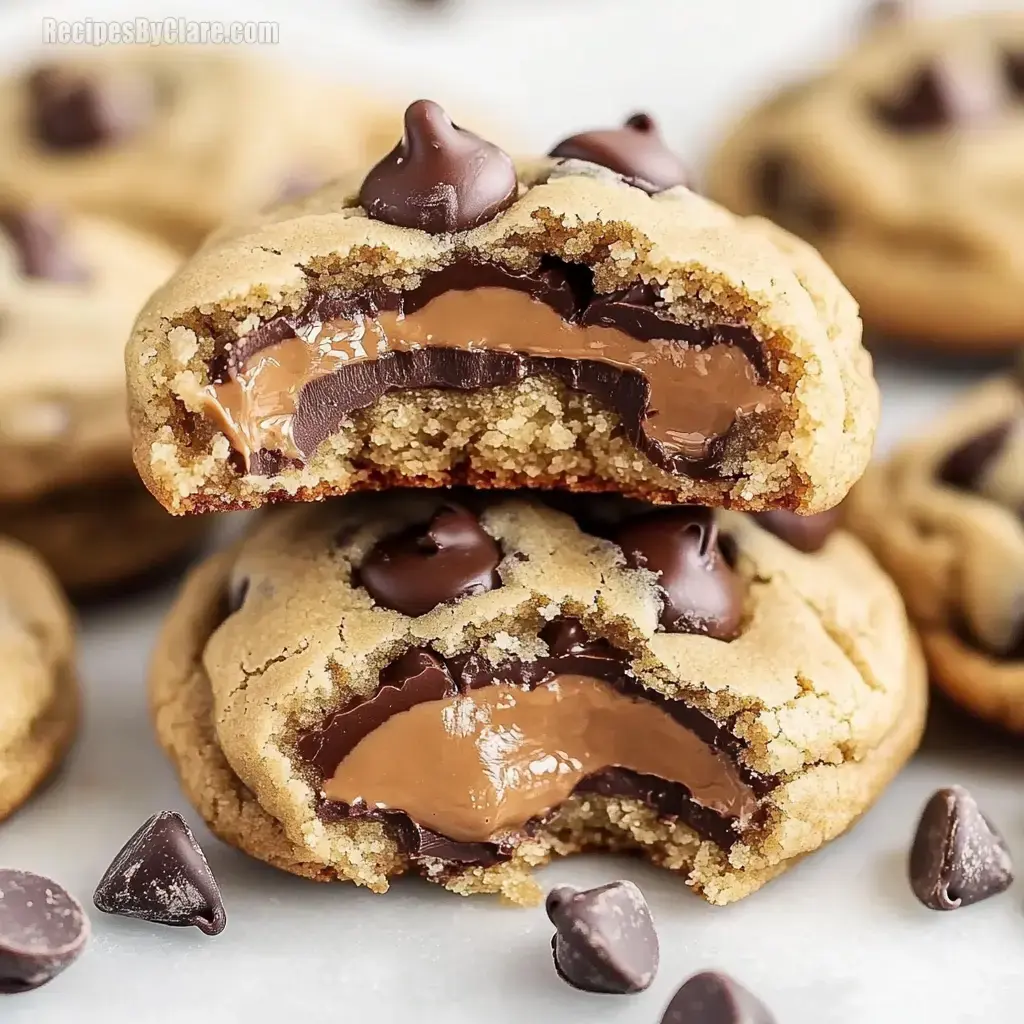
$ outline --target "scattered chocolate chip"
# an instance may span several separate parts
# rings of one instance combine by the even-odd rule
[[[929,909],[946,911],[976,903],[1007,889],[1013,880],[1011,857],[1003,838],[980,810],[970,793],[961,786],[936,791],[925,806],[912,845],[909,862],[909,875],[914,894]]]
[[[832,534],[840,525],[842,518],[841,506],[815,515],[800,515],[786,510],[776,510],[753,514],[759,525],[796,549],[805,553],[814,553],[820,550]]]
[[[32,72],[27,81],[30,116],[34,135],[44,144],[55,149],[85,149],[122,141],[137,133],[149,120],[154,109],[155,88],[144,78],[114,80],[90,75],[85,72],[63,67],[47,66]]]
[[[675,186],[688,184],[688,170],[677,155],[667,147],[653,119],[648,114],[638,113],[629,118],[621,128],[589,131],[566,138],[554,147],[549,155],[553,157],[582,160],[608,168],[621,175],[627,182],[653,194]]]
[[[10,240],[17,254],[20,273],[25,277],[59,282],[78,283],[88,279],[88,272],[68,247],[64,222],[58,211],[48,207],[17,208],[0,209],[0,228]]]
[[[54,881],[30,872],[0,868],[0,993],[11,994],[28,991],[46,984],[74,962],[81,953],[90,933],[89,921],[78,901]]]
[[[1004,107],[1006,98],[1000,83],[983,69],[939,55],[930,63],[918,68],[892,98],[874,100],[874,109],[880,121],[894,130],[908,133],[937,130],[942,128],[968,126],[987,121]]]
[[[762,209],[780,223],[802,233],[826,234],[834,230],[837,222],[836,208],[824,198],[793,156],[777,151],[769,151],[761,156],[752,168],[752,187]]]
[[[964,490],[974,490],[991,462],[999,454],[1015,425],[1014,420],[1005,420],[969,439],[949,453],[939,466],[937,473],[939,480],[953,487]]]
[[[154,815],[145,822],[118,853],[98,884],[94,896],[95,906],[103,912],[173,926],[195,926],[208,935],[218,935],[226,926],[226,913],[219,888],[201,848],[183,818],[175,812],[164,811]]]
[[[719,545],[717,525],[712,510],[690,507],[661,511],[628,521],[617,533],[615,539],[623,550],[629,567],[648,569],[658,575],[664,603],[659,621],[666,631],[677,633],[701,633],[720,640],[733,640],[740,632],[744,600],[743,585],[724,557]]]
[[[686,981],[671,1000],[661,1020],[661,1024],[774,1024],[775,1019],[765,1005],[746,989],[723,973],[707,971],[695,975]]]
[[[515,201],[518,187],[516,168],[508,154],[472,133],[455,126],[441,107],[432,101],[420,100],[409,106],[405,114],[405,131],[402,141],[370,171],[362,185],[359,198],[369,217],[391,224],[422,230],[432,234],[468,230],[488,221]]]
[[[549,893],[546,903],[546,913],[557,929],[552,944],[555,968],[560,976],[569,984],[584,991],[609,994],[628,994],[642,991],[650,986],[658,969],[659,943],[649,908],[640,889],[630,881],[617,881],[594,889],[581,891],[569,886],[557,887]]]
[[[502,557],[500,547],[465,507],[449,503],[440,509],[426,525],[418,525],[380,540],[367,555],[359,571],[359,581],[379,605],[413,617],[425,614],[439,605],[492,590],[502,586],[496,568]]]

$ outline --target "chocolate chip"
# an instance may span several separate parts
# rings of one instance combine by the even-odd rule
[[[928,801],[921,816],[910,852],[909,867],[910,882],[915,895],[929,909],[946,911],[976,903],[1007,889],[1013,880],[1011,858],[1003,838],[980,810],[970,793],[961,786],[936,791]]]
[[[768,151],[757,160],[752,169],[752,187],[763,211],[782,224],[800,233],[826,234],[836,229],[837,217],[835,207],[822,196],[818,187],[811,182],[794,156],[778,151]]]
[[[32,990],[46,984],[74,962],[81,953],[90,933],[89,921],[78,901],[54,881],[30,872],[0,868],[0,993],[11,994]]]
[[[989,119],[1003,108],[1006,99],[999,83],[982,69],[938,55],[932,62],[917,69],[894,97],[874,100],[874,112],[886,126],[900,132],[913,133],[975,124]]]
[[[33,134],[44,144],[55,149],[85,149],[122,141],[136,134],[150,119],[154,107],[155,91],[150,82],[142,78],[117,80],[103,78],[68,68],[52,66],[39,68],[30,75],[27,82],[29,105]]]
[[[565,139],[556,145],[548,154],[553,157],[582,160],[606,167],[623,176],[626,181],[652,194],[689,182],[687,168],[674,152],[667,147],[653,119],[648,114],[638,113],[629,118],[621,128],[583,132]]]
[[[666,631],[676,633],[702,633],[719,640],[730,640],[739,635],[743,610],[743,585],[724,557],[719,545],[717,525],[712,510],[691,507],[661,511],[629,521],[618,531],[615,539],[623,550],[629,567],[647,569],[657,574],[664,601],[659,621]]]
[[[1012,93],[1019,97],[1024,94],[1024,52],[1005,51],[1002,57],[1004,75],[1008,86]]]
[[[251,584],[248,576],[238,576],[232,575],[227,588],[227,601],[228,613],[231,614],[241,609],[249,592]]]
[[[892,24],[897,24],[911,20],[912,12],[909,0],[878,0],[869,6],[865,19],[868,29]]]
[[[998,455],[1015,425],[1015,420],[1005,420],[969,439],[949,453],[939,466],[937,472],[939,480],[951,486],[968,491],[974,490],[991,462]]]
[[[422,230],[432,234],[468,230],[488,221],[515,201],[518,187],[517,174],[512,160],[504,151],[473,134],[454,125],[440,106],[430,101],[420,100],[409,106],[405,114],[405,131],[402,141],[370,171],[362,185],[359,198],[369,217],[391,224]]]
[[[657,972],[659,960],[659,943],[649,908],[640,889],[630,881],[617,881],[594,889],[581,891],[569,886],[554,888],[547,897],[546,913],[557,929],[552,944],[555,967],[560,977],[575,988],[594,993],[625,994],[640,992],[649,987]]]
[[[379,605],[413,617],[425,614],[439,605],[492,590],[502,586],[496,568],[501,559],[500,547],[482,528],[476,518],[463,506],[448,504],[440,509],[426,525],[418,525],[380,540],[367,555],[359,571],[359,581]]]
[[[839,527],[842,519],[842,512],[840,506],[815,515],[800,515],[786,510],[776,510],[760,513],[754,513],[754,517],[760,526],[798,550],[805,553],[814,553],[820,550],[834,531]]]
[[[166,811],[154,815],[145,822],[118,853],[100,880],[94,895],[94,904],[103,912],[171,926],[195,926],[208,935],[218,935],[226,926],[226,915],[220,891],[203,852],[188,826],[178,813]]]
[[[775,1024],[775,1019],[765,1005],[746,989],[723,973],[707,970],[688,979],[672,998],[661,1020],[661,1024]]]
[[[89,274],[68,247],[64,222],[58,211],[48,207],[17,208],[0,209],[0,227],[13,245],[17,254],[20,273],[25,277],[59,282],[78,283],[88,279]]]
[[[455,688],[445,663],[434,653],[427,648],[412,648],[382,670],[379,675],[380,685],[401,688],[408,686],[420,693],[443,693]]]

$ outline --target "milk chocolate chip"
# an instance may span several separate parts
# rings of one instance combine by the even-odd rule
[[[410,105],[405,114],[405,131],[402,141],[370,171],[362,185],[359,200],[370,217],[390,224],[422,230],[433,234],[468,230],[486,222],[513,203],[517,195],[518,182],[515,167],[508,154],[472,133],[455,126],[440,106],[430,101],[421,100]]]
[[[702,508],[691,507],[657,512],[628,522],[617,533],[616,540],[623,550],[629,567],[647,569],[656,574],[664,598],[660,621],[666,631],[676,633],[700,633],[722,640],[731,640],[739,635],[743,609],[743,585],[722,554],[713,511]]]
[[[418,525],[379,541],[367,555],[359,571],[359,581],[379,605],[414,617],[424,614],[441,604],[495,589],[502,584],[496,568],[501,558],[500,548],[468,510],[455,504],[447,504],[438,511],[426,526]]]
[[[56,209],[45,207],[33,207],[20,209],[11,208],[0,210],[0,228],[14,246],[18,259],[20,273],[26,277],[57,282],[74,283],[85,281],[89,276],[85,268],[76,258],[68,246],[62,218]]]
[[[1005,99],[1001,83],[983,68],[939,55],[932,62],[917,69],[894,97],[874,101],[875,113],[885,125],[896,131],[910,133],[973,125],[988,120],[1003,108]]]
[[[606,167],[621,175],[627,182],[653,194],[675,186],[687,184],[688,176],[686,167],[674,152],[667,147],[653,119],[645,113],[638,113],[629,118],[621,128],[588,131],[567,138],[554,147],[548,155],[565,159],[578,159]]]

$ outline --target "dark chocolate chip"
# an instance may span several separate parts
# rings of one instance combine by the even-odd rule
[[[1003,69],[1007,84],[1012,93],[1018,97],[1024,95],[1024,52],[1006,51],[1002,57]]]
[[[589,992],[609,994],[628,994],[642,991],[649,987],[657,972],[659,961],[659,943],[649,908],[640,889],[630,881],[617,881],[594,889],[581,891],[569,886],[556,887],[549,893],[546,903],[546,913],[557,929],[552,944],[555,968],[562,979],[574,987]]]
[[[830,510],[814,515],[801,515],[785,510],[775,510],[754,514],[759,525],[796,549],[805,553],[813,553],[819,551],[842,521],[842,507],[838,506]]]
[[[83,264],[79,262],[68,246],[64,222],[58,211],[48,207],[8,208],[0,210],[0,227],[12,243],[18,258],[19,272],[25,277],[59,282],[78,283],[88,280],[89,275]]]
[[[405,114],[405,131],[402,141],[370,171],[362,185],[359,198],[369,217],[391,224],[422,230],[432,234],[468,230],[487,222],[515,201],[518,187],[516,168],[508,154],[472,133],[455,126],[440,106],[430,101],[420,100],[409,106]]]
[[[553,157],[582,160],[606,167],[623,176],[626,181],[652,194],[689,182],[687,168],[674,152],[667,147],[653,119],[648,114],[638,113],[629,118],[621,128],[589,131],[572,136],[557,144],[549,155]]]
[[[953,487],[964,490],[970,491],[975,489],[990,464],[998,455],[1016,424],[1014,420],[1005,420],[969,439],[949,453],[939,466],[937,472],[939,480]]]
[[[103,912],[173,926],[195,926],[208,935],[218,935],[226,926],[226,914],[219,888],[203,852],[183,818],[175,812],[166,811],[155,814],[145,822],[118,853],[102,877],[94,894],[94,904]]]
[[[379,685],[400,688],[409,686],[419,693],[446,693],[454,687],[451,676],[444,662],[434,653],[426,648],[411,648],[396,660],[384,668],[379,675]]]
[[[0,993],[11,994],[28,991],[46,984],[68,967],[81,953],[90,933],[89,921],[78,901],[53,880],[26,871],[0,869]]]
[[[30,75],[27,82],[31,129],[40,142],[54,149],[84,149],[120,142],[137,133],[149,120],[154,109],[155,91],[150,82],[142,78],[118,80],[106,79],[68,68],[52,66],[39,68]]]
[[[909,857],[909,877],[914,894],[925,906],[934,910],[948,911],[979,902],[1006,890],[1013,881],[1011,857],[1002,836],[982,813],[970,793],[961,786],[936,791],[926,804],[917,828]]]
[[[802,233],[826,234],[836,229],[837,217],[835,207],[822,196],[819,188],[811,182],[795,157],[780,151],[769,151],[758,159],[752,168],[752,186],[762,210],[780,223]]]
[[[250,579],[245,576],[232,577],[228,582],[227,593],[227,601],[228,613],[231,614],[239,610],[244,603],[250,589]]]
[[[623,550],[628,566],[656,572],[663,599],[660,621],[665,631],[679,633],[701,633],[720,640],[731,640],[739,635],[743,613],[744,595],[742,582],[729,565],[719,547],[717,526],[712,510],[690,507],[661,511],[629,521],[618,531],[615,539]]]
[[[501,559],[501,550],[492,537],[483,530],[475,516],[461,505],[447,504],[440,509],[426,525],[417,525],[379,541],[366,556],[359,570],[359,581],[379,605],[413,617],[425,614],[439,605],[492,590],[502,586],[496,568]]]
[[[984,69],[975,68],[939,55],[933,61],[918,68],[893,97],[875,100],[873,104],[876,115],[885,125],[896,131],[908,133],[933,131],[949,127],[963,127],[986,121],[1003,108],[1006,98],[996,82],[984,73]]]
[[[686,981],[673,997],[661,1019],[661,1024],[774,1024],[775,1019],[766,1006],[750,992],[726,975],[720,972],[708,971],[695,975]]]

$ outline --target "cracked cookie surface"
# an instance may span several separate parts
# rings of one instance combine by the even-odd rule
[[[529,870],[549,858],[587,848],[636,849],[683,878],[711,902],[727,904],[757,889],[802,855],[839,834],[872,803],[916,746],[924,719],[924,667],[892,584],[848,534],[836,532],[805,554],[783,540],[779,522],[691,508],[658,511],[609,497],[570,502],[571,514],[525,496],[390,492],[274,511],[236,549],[213,557],[190,577],[169,617],[152,662],[151,693],[157,732],[191,799],[218,835],[272,865],[319,880],[350,880],[383,892],[390,878],[413,869],[459,893],[498,892],[514,902],[531,902],[538,893]],[[448,753],[421,762],[407,751],[434,749],[437,721],[467,721],[437,748],[461,758],[456,738],[505,715],[546,755],[551,753],[527,725],[533,700],[550,709],[539,720],[558,722],[558,701],[593,727],[556,805],[530,804],[532,788],[517,808],[530,819],[496,825],[507,800],[483,824],[458,801],[468,773],[460,769],[457,787],[440,768]],[[674,745],[697,767],[673,780],[655,774],[648,753]],[[658,728],[659,744],[599,752],[610,720],[616,744],[644,717],[640,735]],[[407,763],[410,771],[380,777],[367,767]],[[485,729],[476,737],[486,762],[495,734]],[[406,792],[410,780],[428,779],[426,791]],[[579,778],[579,764],[592,764],[595,774]]]
[[[854,50],[817,78],[789,86],[745,116],[724,141],[708,168],[709,194],[739,213],[765,215],[812,242],[859,301],[869,337],[965,352],[1006,350],[1018,347],[1024,337],[1024,313],[1016,299],[1022,282],[1017,157],[1024,134],[1024,15],[1010,12],[972,15],[947,21],[909,19],[873,26]]]

